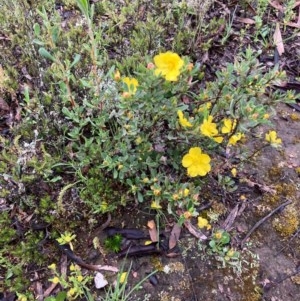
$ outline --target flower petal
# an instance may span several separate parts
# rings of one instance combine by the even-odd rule
[[[191,155],[190,154],[186,154],[183,158],[182,161],[182,165],[187,168],[188,167],[192,165],[193,163],[193,159]]]

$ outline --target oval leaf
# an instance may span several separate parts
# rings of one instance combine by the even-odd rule
[[[52,60],[54,62],[56,61],[54,57],[49,53],[51,52],[48,52],[45,48],[41,47],[41,49],[40,47],[38,51],[39,53],[39,54],[45,58]]]

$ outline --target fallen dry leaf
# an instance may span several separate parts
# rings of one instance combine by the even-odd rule
[[[167,253],[165,256],[169,258],[173,258],[177,257],[181,255],[180,253],[172,252],[171,253]]]
[[[273,38],[274,38],[274,43],[277,49],[279,55],[281,56],[284,52],[284,46],[281,33],[279,24],[277,21],[276,26],[276,27]]]
[[[181,227],[178,223],[174,224],[173,228],[170,235],[169,242],[169,248],[170,250],[174,248],[176,246],[177,242],[179,239],[181,231]]]
[[[248,18],[244,18],[236,17],[236,21],[247,24],[255,24],[255,21],[252,19]]]
[[[34,285],[35,296],[35,300],[39,301],[43,301],[44,299],[44,294],[42,284],[39,280],[38,282],[39,276],[36,271],[35,273],[35,278],[34,276],[35,280]]]
[[[117,268],[112,266],[104,265],[105,266],[99,265],[90,265],[94,267],[99,271],[100,270],[102,270],[114,272],[118,272],[120,270]]]
[[[148,221],[147,225],[149,229],[149,234],[152,242],[157,242],[158,240],[158,233],[156,227],[155,221],[153,220],[149,220],[151,221]]]
[[[206,240],[207,238],[208,237],[204,235],[201,231],[197,229],[192,225],[190,221],[186,220],[184,223],[185,227],[187,228],[190,233],[196,237],[201,240]]]
[[[229,231],[231,228],[237,216],[239,209],[239,204],[237,204],[230,213],[224,222],[222,226],[222,227],[225,231]]]
[[[58,283],[52,283],[44,292],[43,297],[45,298],[49,296],[56,287],[57,285],[58,287]]]
[[[281,12],[285,11],[284,10],[283,6],[277,1],[269,1],[269,4],[273,7]]]
[[[287,26],[296,28],[300,28],[300,23],[298,20],[298,23],[290,22],[287,23]]]
[[[244,177],[241,181],[245,183],[250,187],[254,187],[257,186],[261,191],[269,193],[275,195],[276,193],[276,189],[272,188],[275,186],[269,186],[258,183],[245,178]]]

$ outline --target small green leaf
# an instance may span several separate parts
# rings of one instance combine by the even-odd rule
[[[56,297],[56,301],[64,301],[65,300],[67,295],[65,291],[62,291],[58,293]]]
[[[216,244],[214,240],[212,240],[209,242],[209,246],[212,248],[215,248]]]
[[[77,4],[81,11],[85,16],[87,18],[89,18],[89,4],[87,0],[76,0]]]
[[[33,43],[38,45],[43,46],[45,43],[37,39],[33,39],[32,43],[33,41]]]
[[[52,41],[53,39],[54,45],[57,41],[59,36],[59,28],[60,27],[56,26],[52,28],[51,31]]]
[[[13,275],[13,271],[10,269],[9,269],[6,274],[6,280],[11,278]]]
[[[143,202],[143,195],[139,192],[137,192],[138,201],[141,203]]]
[[[41,49],[40,47],[38,51],[39,53],[39,54],[45,58],[52,60],[54,62],[57,60],[49,53],[51,52],[48,52],[45,48],[41,47]]]
[[[35,35],[38,36],[40,35],[40,25],[37,23],[35,23],[33,27]]]
[[[76,54],[74,58],[72,64],[71,62],[70,68],[71,68],[76,65],[79,61],[81,57],[81,55],[80,54]]]

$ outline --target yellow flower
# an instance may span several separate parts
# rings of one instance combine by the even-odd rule
[[[214,117],[210,115],[206,120],[205,118],[200,128],[201,133],[205,136],[212,137],[217,135],[218,133],[217,127],[216,123],[214,123],[212,122],[213,118]]]
[[[189,194],[189,190],[190,189],[186,188],[182,191],[183,190],[180,190],[180,194],[185,197],[187,197]]]
[[[127,272],[123,272],[120,276],[119,280],[120,284],[123,284],[125,281],[127,276]]]
[[[180,125],[183,127],[192,127],[192,125],[184,116],[182,111],[180,110],[178,110],[177,113],[179,120]]]
[[[150,209],[154,209],[157,210],[162,208],[158,201],[154,201],[152,202],[150,207],[152,208]]]
[[[157,196],[161,194],[161,190],[158,189],[154,189],[153,192],[154,195]]]
[[[187,167],[187,172],[190,177],[203,176],[205,176],[211,169],[210,162],[211,160],[208,154],[203,154],[201,148],[197,147],[192,147],[194,148],[190,148],[189,153],[185,155],[184,156],[182,160],[182,164],[186,169]]]
[[[235,177],[236,177],[237,173],[237,169],[236,168],[232,168],[231,171],[232,176]]]
[[[198,108],[198,112],[203,112],[210,109],[212,105],[212,103],[210,102],[208,102],[202,105]]]
[[[53,277],[55,278],[49,279],[52,283],[57,284],[61,281],[60,280],[58,277]]]
[[[213,140],[218,143],[222,143],[223,141],[223,137],[219,136],[217,137],[213,137]]]
[[[114,73],[114,79],[115,81],[119,81],[121,77],[119,70],[115,70],[117,71]]]
[[[236,120],[233,120],[233,121],[230,119],[225,118],[223,121],[224,125],[221,130],[222,133],[225,134],[233,132],[234,128],[235,130],[236,124]]]
[[[105,212],[106,211],[108,207],[108,203],[106,201],[102,201],[100,207],[101,212]]]
[[[183,215],[185,219],[189,219],[192,215],[191,212],[187,211],[186,210],[183,214]]]
[[[77,277],[77,281],[82,282],[83,278],[83,277],[84,276],[80,275],[78,276]]]
[[[56,265],[57,264],[53,263],[47,267],[52,270],[56,270]]]
[[[214,236],[215,239],[220,240],[221,239],[223,235],[221,234],[224,234],[220,231],[219,231],[215,233]]]
[[[266,133],[265,137],[266,141],[267,141],[272,145],[270,146],[277,147],[282,143],[282,140],[279,138],[277,138],[277,132],[275,131],[268,131],[270,132]]]
[[[160,75],[164,77],[168,81],[177,81],[180,74],[180,70],[183,66],[185,62],[181,59],[179,55],[170,51],[167,52],[158,54],[154,58],[154,63],[156,67],[155,74],[156,75]]]
[[[177,194],[173,194],[172,197],[173,201],[174,199],[175,201],[179,199],[179,195]]]
[[[67,297],[69,298],[73,297],[76,293],[76,289],[74,288],[70,288],[72,289],[69,289],[67,293]]]
[[[230,249],[227,253],[226,255],[229,257],[233,257],[235,254],[235,253],[234,249]]]
[[[17,293],[18,298],[17,301],[27,301],[28,299],[26,295],[25,294]],[[6,300],[5,297],[4,299],[0,299],[2,300]]]
[[[244,195],[242,195],[238,198],[242,201],[248,200],[246,199],[248,198]]]
[[[267,113],[263,115],[264,120],[265,119],[269,119],[270,115]]]
[[[147,177],[145,178],[143,178],[142,182],[145,183],[149,183],[149,178]]]
[[[223,137],[218,136],[217,124],[212,122],[213,118],[214,117],[210,115],[206,120],[205,118],[200,128],[200,130],[203,135],[209,137],[213,139],[218,143],[220,143],[223,141]]]
[[[135,139],[135,143],[138,145],[142,143],[143,139],[139,136]]]
[[[231,136],[229,140],[228,145],[237,145],[235,144],[245,136],[241,133],[237,133],[237,134]]]
[[[198,217],[198,227],[201,228],[207,227],[209,224],[207,219],[200,217]]]
[[[73,250],[73,247],[71,241],[75,239],[76,237],[76,235],[73,235],[69,232],[67,231],[63,234],[61,234],[61,237],[56,240],[62,245],[67,244],[71,245],[70,246],[71,250]]]
[[[124,97],[128,97],[135,94],[139,85],[137,79],[133,78],[125,77],[122,81],[126,84],[128,91],[124,92],[123,95]]]

